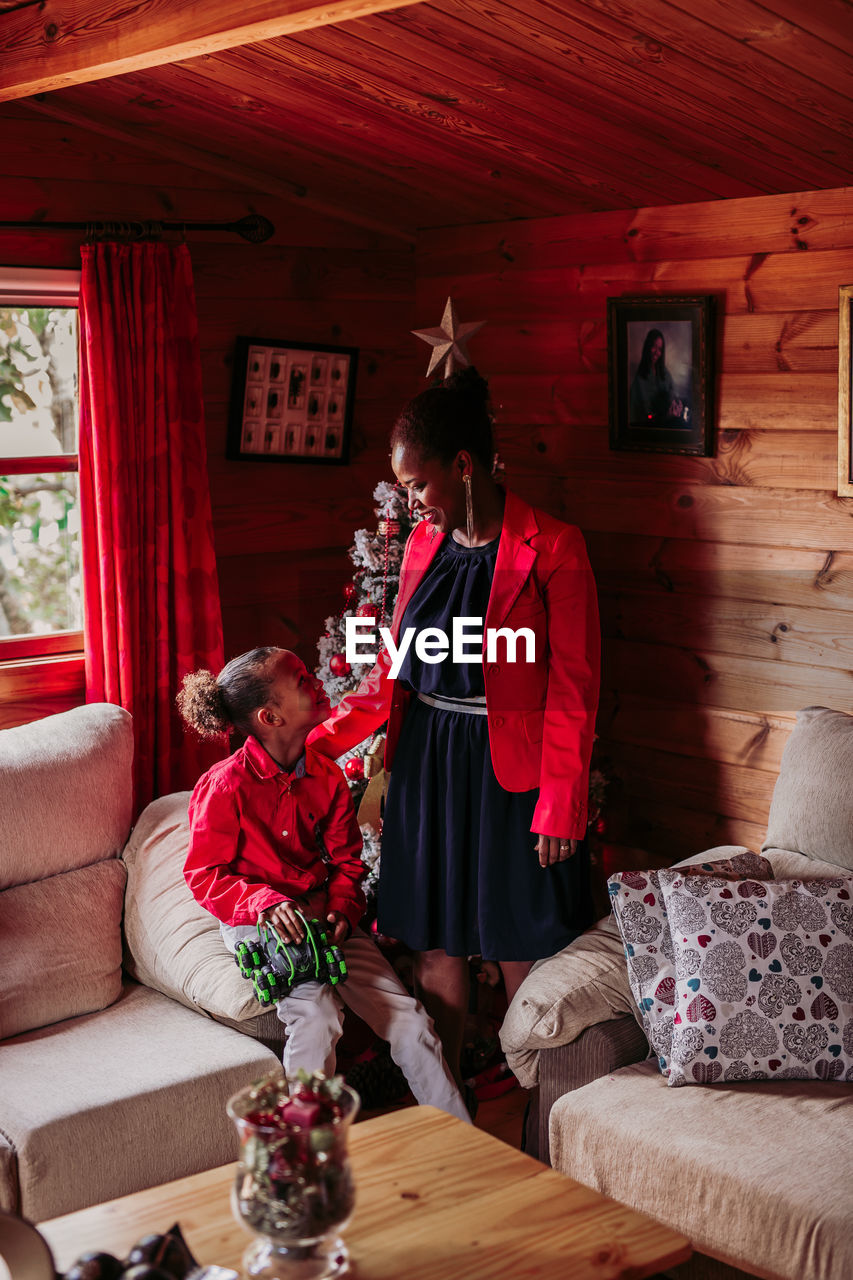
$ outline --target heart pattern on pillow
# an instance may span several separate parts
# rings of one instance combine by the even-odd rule
[[[849,937],[853,938],[853,906],[842,903],[834,905],[830,913],[833,923]]]
[[[738,902],[733,891],[743,883],[755,886],[774,877],[770,862],[749,850],[725,860],[692,864],[682,870],[691,873],[684,880],[684,891],[670,910],[664,902],[657,871],[628,871],[609,877],[608,886],[613,910],[628,958],[628,976],[639,1020],[664,1072],[668,1071],[668,1056],[672,1039],[676,981],[680,978],[688,981],[700,973],[713,938],[701,899],[708,885],[713,884],[733,911],[741,905],[750,909],[741,916],[732,915],[731,919],[741,921],[754,909],[752,893]],[[679,927],[695,926],[699,931],[693,948],[685,948],[675,957],[669,915],[679,922]],[[734,970],[727,980],[721,976],[720,983],[726,992],[739,983],[746,990],[746,976]],[[744,927],[757,927],[756,912]],[[715,959],[710,968],[717,969],[721,961]],[[773,937],[762,930],[761,937]]]
[[[792,974],[805,975],[818,972],[821,967],[823,959],[822,951],[815,946],[807,945],[803,942],[802,938],[792,933],[787,933],[780,939],[780,954],[788,969]]]
[[[670,1086],[699,1085],[774,1078],[853,1082],[853,945],[849,942],[847,906],[853,887],[853,877],[819,881],[769,880],[761,885],[762,896],[724,897],[724,887],[712,877],[697,876],[686,868],[658,872],[658,885],[670,923],[675,962],[675,990],[668,1050]],[[701,923],[691,912],[688,928],[677,928],[668,907],[687,898],[704,911]],[[710,938],[697,970],[687,977],[701,933]],[[753,910],[754,918],[736,933],[737,922],[747,917],[734,914],[742,906]]]
[[[715,924],[724,929],[727,933],[737,937],[746,931],[756,920],[758,913],[756,907],[746,902],[740,902],[735,905],[727,902],[713,904],[711,911],[711,918]]]

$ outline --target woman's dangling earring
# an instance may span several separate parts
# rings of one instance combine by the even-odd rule
[[[473,545],[474,527],[473,513],[472,490],[471,491],[472,478],[470,473],[462,474],[465,487],[466,513],[466,529],[468,542],[469,546]]]

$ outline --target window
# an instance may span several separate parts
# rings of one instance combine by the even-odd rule
[[[68,653],[82,650],[82,602],[80,557],[80,519],[78,493],[78,314],[79,272],[0,268],[0,660]]]

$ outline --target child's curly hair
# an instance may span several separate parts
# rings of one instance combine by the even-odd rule
[[[279,651],[274,647],[259,647],[232,659],[216,677],[209,670],[203,669],[185,676],[176,699],[178,709],[184,721],[202,737],[215,738],[235,729],[245,734],[251,732],[251,714],[267,703],[271,681],[268,671],[269,658]]]

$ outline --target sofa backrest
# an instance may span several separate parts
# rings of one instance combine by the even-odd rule
[[[127,840],[131,824],[133,735],[131,715],[121,707],[104,703],[94,703],[0,732],[0,890],[40,880],[55,874],[87,866],[118,854]]]
[[[853,714],[814,705],[798,711],[795,727],[785,747],[772,799],[767,832],[762,851],[787,850],[800,853],[810,859],[853,870]]]
[[[0,1040],[107,1007],[121,993],[121,922],[126,872],[118,857],[129,835],[132,798],[132,718],[123,708],[109,704],[90,704],[0,733],[0,974]]]

